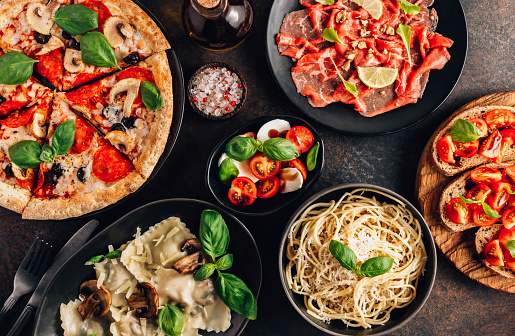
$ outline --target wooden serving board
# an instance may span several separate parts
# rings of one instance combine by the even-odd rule
[[[463,106],[454,113],[444,122],[437,129],[425,147],[418,166],[415,184],[415,191],[419,207],[430,228],[436,244],[445,255],[462,272],[470,278],[494,289],[515,293],[515,278],[508,278],[498,275],[484,266],[477,256],[474,245],[475,233],[478,229],[471,229],[461,232],[453,233],[443,226],[439,215],[438,206],[441,193],[447,184],[458,176],[448,177],[438,171],[433,161],[431,151],[433,142],[438,132],[447,125],[449,121],[462,111],[475,107],[494,105],[515,106],[515,91],[492,94],[482,97]]]

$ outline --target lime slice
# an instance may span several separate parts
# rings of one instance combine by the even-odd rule
[[[360,79],[363,83],[369,87],[374,88],[382,88],[390,85],[394,83],[397,77],[398,70],[393,68],[379,67],[358,67],[358,75]]]
[[[373,18],[377,20],[382,16],[383,9],[383,5],[381,0],[350,0],[353,2],[357,4],[367,11],[372,17]]]

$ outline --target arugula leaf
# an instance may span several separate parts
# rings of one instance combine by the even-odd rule
[[[510,240],[506,242],[506,246],[510,253],[513,258],[515,258],[515,240]]]
[[[396,30],[396,32],[401,38],[407,51],[407,53],[410,64],[412,63],[411,58],[410,48],[411,44],[411,29],[409,25],[401,24],[400,23]]]
[[[40,156],[42,151],[42,147],[38,142],[31,140],[23,140],[9,147],[8,151],[11,161],[16,165],[22,168],[26,169],[33,168],[37,166],[41,163]]]
[[[228,248],[230,238],[229,237],[229,232],[226,224],[221,215],[217,212],[213,210],[204,210],[201,215],[199,234],[200,241],[206,253],[214,259],[225,254]]]
[[[214,264],[212,263],[208,263],[204,265],[199,269],[197,271],[194,275],[194,280],[196,281],[200,281],[210,276],[215,272],[216,268]]]
[[[21,53],[17,52],[8,52],[1,56],[0,57],[0,84],[12,85],[16,85],[24,83],[32,76],[33,72],[33,64],[38,62],[38,60],[35,60]]]
[[[320,144],[318,141],[309,151],[306,158],[306,167],[308,171],[312,171],[315,169],[317,161],[318,152],[320,145]]]
[[[334,0],[316,0],[316,2],[326,5],[332,5],[334,4]]]
[[[223,302],[230,308],[248,319],[255,320],[257,316],[257,302],[253,294],[243,281],[234,275],[227,273],[219,273],[215,283],[215,288],[217,293]]]
[[[53,19],[59,28],[73,35],[81,35],[98,27],[98,15],[95,11],[84,5],[80,4],[72,4],[60,8],[56,13]]]
[[[367,260],[361,265],[360,270],[363,276],[368,277],[374,277],[388,272],[393,267],[394,259],[390,257],[375,257]]]
[[[481,133],[479,129],[473,124],[467,120],[462,119],[458,119],[451,129],[451,137],[453,141],[460,142],[473,142],[481,137]]]
[[[358,91],[355,85],[345,80],[341,74],[335,62],[331,56],[330,58],[336,70],[338,75],[343,83],[347,91],[353,95],[355,97],[357,97],[359,92]]]
[[[164,308],[160,311],[159,316],[159,325],[161,329],[166,335],[171,336],[180,336],[182,332],[184,321],[183,315],[181,310],[176,306],[166,303]]]
[[[420,11],[420,7],[405,0],[398,0],[399,2],[400,7],[406,14],[415,15],[413,14],[418,14]]]
[[[344,45],[342,41],[340,39],[335,29],[331,27],[324,29],[322,35],[321,35],[326,41],[333,42],[337,43],[341,45]]]
[[[331,240],[329,247],[330,252],[339,262],[343,267],[347,269],[352,271],[356,269],[357,259],[355,253],[347,246],[340,242],[335,240]]]

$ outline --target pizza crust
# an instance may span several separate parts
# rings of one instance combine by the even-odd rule
[[[0,206],[16,212],[21,213],[27,205],[31,198],[31,194],[28,190],[8,184],[4,182],[0,182]]]
[[[105,207],[111,204],[115,203],[136,190],[146,181],[139,173],[133,171],[125,177],[109,188],[97,188],[94,192],[87,194],[83,194],[79,193],[68,198],[56,198],[48,199],[32,198],[22,213],[22,218],[26,219],[49,220],[63,219],[80,216]]]

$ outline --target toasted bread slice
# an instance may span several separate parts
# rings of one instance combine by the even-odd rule
[[[456,166],[442,161],[439,157],[437,151],[437,142],[443,137],[449,134],[456,121],[459,119],[483,118],[489,111],[501,108],[510,110],[515,113],[515,108],[507,106],[489,106],[485,107],[477,107],[465,110],[452,118],[444,128],[438,132],[433,141],[432,146],[432,157],[435,164],[439,171],[440,171],[447,176],[453,176],[474,167],[491,162],[491,159],[486,158],[477,154],[470,158],[461,158],[460,166]],[[515,147],[513,146],[508,148],[502,162],[510,161],[515,159]],[[495,129],[489,129],[490,133]]]
[[[467,187],[467,181],[470,180],[470,177],[472,170],[471,170],[464,173],[454,180],[444,189],[440,198],[439,207],[440,216],[443,224],[448,230],[455,232],[462,231],[473,228],[477,227],[472,220],[466,224],[456,224],[451,221],[448,217],[445,209],[446,205],[452,198],[459,197],[459,195],[465,196],[468,190]],[[503,169],[508,166],[513,165],[513,163],[507,163],[499,164],[492,163],[481,166],[498,169]]]
[[[503,224],[494,224],[490,226],[482,227],[476,232],[475,239],[475,244],[476,252],[481,256],[487,243],[493,240],[498,238],[499,234],[503,227]],[[493,266],[488,263],[483,256],[483,258],[480,258],[487,268],[491,269],[494,272],[505,277],[511,278],[515,278],[515,272],[509,268],[505,266]]]

